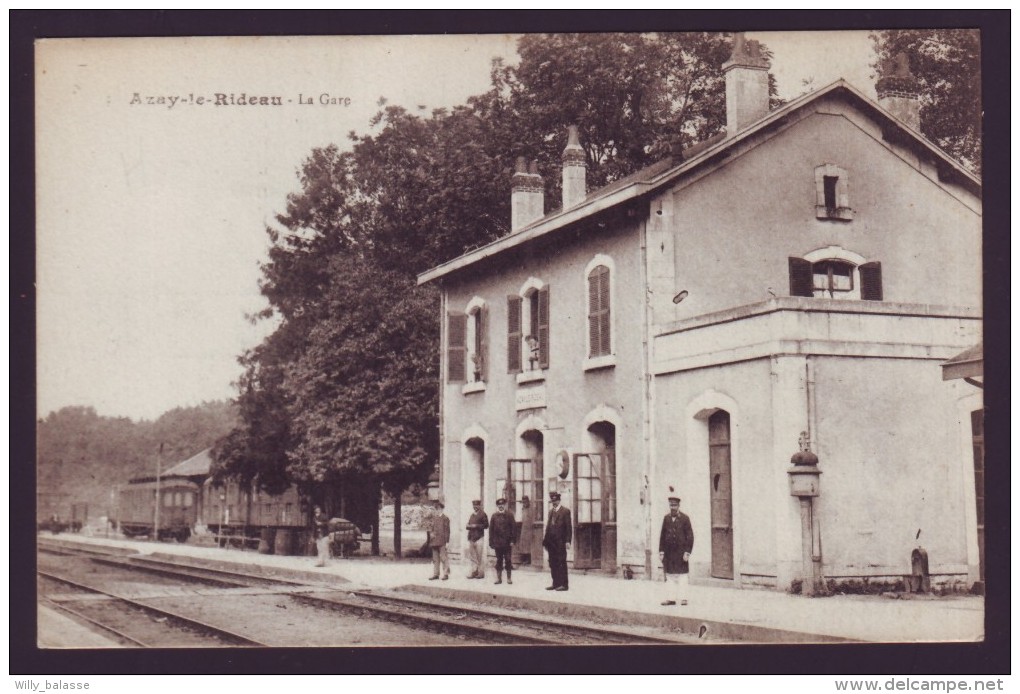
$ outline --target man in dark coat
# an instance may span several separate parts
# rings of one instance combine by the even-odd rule
[[[497,512],[492,515],[489,526],[489,546],[495,550],[496,562],[495,566],[497,574],[496,584],[502,584],[502,575],[505,563],[507,583],[512,585],[511,548],[515,541],[516,523],[514,516],[507,508],[507,500],[502,498],[497,501]]]
[[[664,517],[659,544],[659,558],[662,563],[667,587],[667,596],[661,605],[688,605],[686,599],[689,576],[689,563],[690,554],[693,549],[694,536],[689,517],[678,510],[681,500],[670,486],[669,506],[671,512]]]
[[[572,539],[572,526],[570,510],[565,507],[560,506],[560,494],[556,492],[550,492],[550,500],[552,507],[549,513],[543,544],[548,553],[550,569],[552,577],[552,584],[546,590],[568,591],[567,553]]]
[[[485,574],[485,562],[483,540],[484,534],[490,525],[487,515],[482,509],[481,500],[474,500],[472,513],[467,524],[468,554],[472,568],[468,579],[483,579]]]
[[[442,568],[442,580],[447,580],[449,576],[449,563],[447,546],[450,536],[450,518],[444,514],[445,503],[441,500],[435,500],[435,514],[432,519],[429,537],[429,544],[432,550],[434,572],[430,580],[440,579],[440,569]]]

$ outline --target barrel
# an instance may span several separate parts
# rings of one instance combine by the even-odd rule
[[[260,539],[258,547],[258,553],[263,554],[273,554],[276,536],[276,528],[263,528],[261,531]]]
[[[288,528],[281,528],[276,532],[275,541],[275,546],[276,554],[290,556],[294,554],[294,531]]]

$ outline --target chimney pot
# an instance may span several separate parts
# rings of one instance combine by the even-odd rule
[[[759,42],[747,39],[742,31],[734,34],[732,55],[722,66],[725,77],[727,125],[726,136],[731,137],[769,113],[769,83],[768,79],[769,61],[763,54]]]
[[[516,159],[515,171],[512,178],[511,187],[511,232],[517,231],[544,216],[544,182],[538,171],[538,160],[532,160],[530,168],[525,157],[521,156]]]
[[[882,66],[882,75],[876,83],[876,92],[879,104],[894,116],[915,130],[920,130],[920,91],[918,79],[910,72],[908,56],[902,52],[885,61]]]
[[[563,210],[574,206],[583,201],[586,195],[586,160],[585,153],[579,142],[578,126],[572,124],[568,129],[568,139],[567,144],[562,154],[562,196]]]

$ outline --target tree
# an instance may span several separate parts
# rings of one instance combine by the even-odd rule
[[[725,126],[725,82],[721,67],[732,53],[732,38],[729,34],[700,32],[643,34],[626,33],[527,35],[518,41],[519,64],[508,66],[496,61],[492,70],[493,88],[470,102],[489,130],[495,146],[512,159],[519,155],[538,159],[542,172],[558,171],[568,125],[578,125],[587,160],[589,189],[598,188],[719,133]],[[553,199],[559,199],[560,182],[557,176],[546,176],[546,189]],[[775,81],[770,79],[771,91],[775,94]]]
[[[925,136],[973,171],[981,173],[981,121],[982,115],[980,49],[980,33],[976,30],[954,29],[925,29],[921,30],[890,30],[874,32],[871,36],[874,45],[875,61],[872,66],[878,73],[887,61],[902,53],[907,56],[911,71],[920,83],[920,129]]]
[[[491,90],[454,109],[417,113],[381,102],[368,134],[348,134],[348,152],[335,145],[313,150],[298,173],[301,189],[290,196],[276,227],[268,230],[272,245],[262,272],[261,290],[271,306],[256,318],[279,320],[273,336],[241,358],[246,372],[238,387],[242,423],[216,447],[217,471],[266,484],[295,482],[321,495],[343,488],[341,503],[378,499],[380,486],[396,499],[412,483],[424,484],[438,459],[438,303],[434,290],[415,286],[416,274],[509,233],[511,173],[517,155],[539,158],[546,172],[558,171],[568,124],[581,125],[589,165],[588,184],[593,188],[627,175],[665,155],[717,133],[725,121],[721,65],[730,54],[730,39],[723,34],[599,35],[526,36],[519,41],[520,63],[514,66],[493,63]],[[560,177],[546,175],[546,191],[556,197]]]

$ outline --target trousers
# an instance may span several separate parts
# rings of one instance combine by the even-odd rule
[[[496,558],[495,569],[498,575],[501,575],[505,567],[508,578],[510,577],[512,572],[511,555],[511,547],[494,548]]]
[[[440,569],[442,566],[442,576],[448,577],[450,569],[447,548],[445,545],[441,547],[431,547],[432,551],[434,572],[433,576],[440,576]]]
[[[551,545],[547,547],[549,559],[549,563],[552,579],[552,583],[554,587],[568,587],[567,552],[566,547],[562,545]]]
[[[665,573],[665,590],[666,600],[675,600],[679,605],[683,600],[687,600],[689,581],[689,573]]]
[[[330,551],[329,546],[330,540],[329,535],[324,535],[324,536],[316,540],[317,556],[317,561],[316,566],[325,566],[330,556]]]
[[[484,550],[482,539],[473,541],[469,541],[468,548],[468,554],[471,564],[471,571],[470,576],[475,576],[484,577],[485,573]]]

